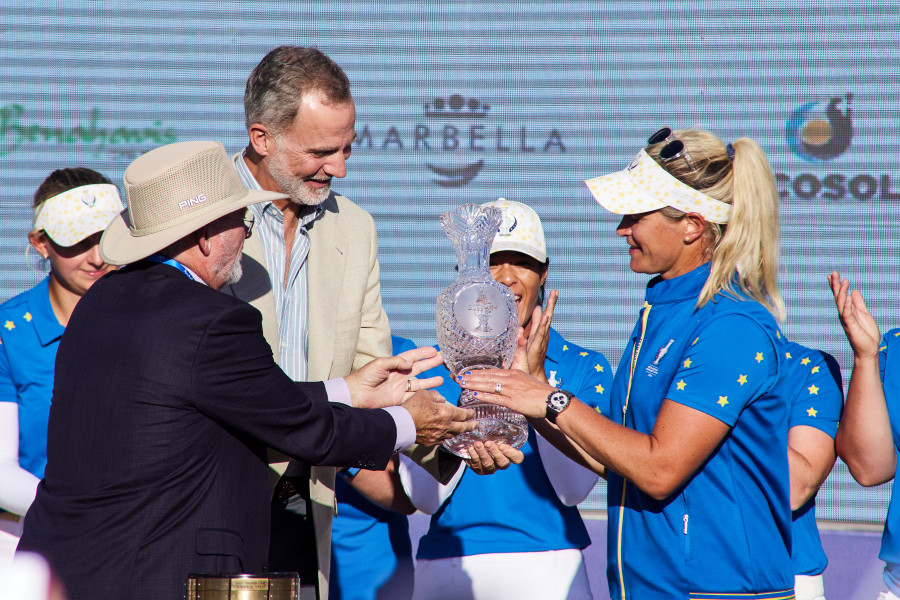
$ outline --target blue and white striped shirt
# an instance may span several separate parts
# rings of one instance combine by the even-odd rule
[[[301,213],[291,252],[289,275],[285,278],[286,259],[286,246],[284,236],[284,214],[271,202],[252,204],[248,208],[256,219],[256,230],[264,249],[267,270],[271,279],[276,311],[279,336],[278,362],[283,371],[295,381],[308,381],[308,264],[307,259],[310,248],[310,240],[306,226],[321,216],[324,212],[321,206],[301,206]],[[241,180],[250,189],[262,189],[249,170],[244,160],[244,151],[235,156],[235,165]]]
[[[256,219],[256,230],[262,243],[276,307],[279,341],[278,364],[285,373],[295,381],[308,381],[308,256],[311,242],[306,227],[325,213],[322,206],[301,207],[301,213],[292,248],[289,273],[285,285],[285,266],[286,246],[284,238],[284,215],[272,202],[249,205],[249,209]],[[395,441],[395,451],[409,447],[416,441],[416,427],[410,414],[404,407],[392,406],[384,408],[393,418],[397,427],[397,437]],[[338,401],[352,406],[349,389],[344,378],[325,381],[330,401]],[[245,164],[243,151],[235,156],[235,164],[239,177],[248,189],[262,189]]]

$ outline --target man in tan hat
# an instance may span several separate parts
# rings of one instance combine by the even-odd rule
[[[334,178],[344,178],[355,135],[355,106],[346,74],[332,59],[313,47],[281,46],[268,53],[248,76],[244,98],[245,120],[249,138],[248,146],[234,157],[239,176],[248,188],[284,192],[284,197],[252,207],[260,232],[244,246],[245,279],[226,290],[256,306],[263,315],[263,328],[282,369],[297,382],[345,376],[377,357],[391,355],[390,326],[381,302],[376,227],[370,214],[330,188]],[[304,465],[293,460],[275,493],[271,561],[274,567],[318,575],[319,600],[328,598],[331,526],[335,508],[335,468]],[[460,461],[447,453],[414,453],[419,461],[434,477],[446,481],[455,473]],[[294,497],[284,490],[296,490]],[[284,470],[286,462],[275,467]]]
[[[259,313],[246,303],[216,290],[239,277],[241,247],[253,228],[244,211],[251,203],[281,198],[282,194],[245,189],[222,145],[215,142],[183,142],[155,149],[134,161],[124,173],[128,207],[101,239],[101,252],[107,263],[129,265],[95,283],[73,314],[59,348],[48,436],[48,466],[34,503],[27,514],[20,548],[46,554],[64,582],[71,600],[180,598],[189,573],[260,572],[264,566],[269,536],[266,445],[314,464],[384,469],[394,452],[416,443],[431,444],[474,427],[470,412],[451,406],[434,392],[420,391],[438,382],[414,376],[441,360],[424,348],[395,357],[378,359],[348,377],[317,383],[295,383],[277,367],[262,333]]]

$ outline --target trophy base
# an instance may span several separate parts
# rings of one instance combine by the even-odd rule
[[[442,442],[442,447],[465,460],[470,458],[467,449],[476,442],[485,442],[490,441],[507,444],[518,449],[527,441],[528,433],[528,424],[525,417],[505,407],[493,404],[476,401],[469,403],[460,403],[461,407],[474,410],[478,424],[474,430],[460,434]]]

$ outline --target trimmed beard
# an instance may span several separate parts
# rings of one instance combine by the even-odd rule
[[[317,191],[310,190],[304,186],[305,180],[294,176],[289,169],[284,154],[277,151],[269,156],[268,165],[269,174],[283,192],[289,196],[289,200],[295,204],[309,206],[318,206],[327,200],[330,194],[330,185]]]
[[[242,278],[242,269],[241,260],[242,254],[240,251],[232,260],[231,264],[229,264],[228,256],[223,255],[217,263],[213,266],[213,271],[217,279],[224,278],[224,285],[235,284]]]

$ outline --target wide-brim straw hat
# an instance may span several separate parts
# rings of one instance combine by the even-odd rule
[[[210,141],[191,141],[171,144],[154,149],[139,157],[129,165],[124,174],[127,207],[108,227],[101,238],[100,247],[101,257],[110,265],[124,265],[145,258],[167,247],[173,243],[219,218],[251,204],[288,198],[286,194],[259,190],[248,190],[240,180],[232,160],[221,143]]]

